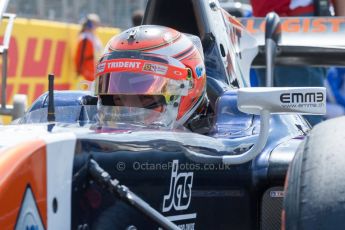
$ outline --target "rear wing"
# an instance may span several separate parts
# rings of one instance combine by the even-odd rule
[[[281,39],[278,44],[275,62],[278,65],[294,65],[325,66],[345,66],[345,17],[280,17],[281,27]],[[253,67],[265,67],[265,18],[241,18],[240,21],[249,32],[256,38],[259,48],[259,53],[254,60],[252,64]]]

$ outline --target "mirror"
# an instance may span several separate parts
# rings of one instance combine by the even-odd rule
[[[238,90],[238,106],[239,110],[245,113],[259,115],[261,110],[266,110],[273,114],[278,114],[295,113],[299,114],[322,115],[326,113],[326,89],[323,87],[254,87],[252,88],[243,88]]]

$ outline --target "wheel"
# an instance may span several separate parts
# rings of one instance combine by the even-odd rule
[[[314,127],[304,142],[302,143],[289,167],[285,189],[286,193],[284,201],[284,206],[283,221],[285,218],[285,229],[289,230],[292,229],[343,229],[345,225],[345,117],[342,117],[326,121]]]

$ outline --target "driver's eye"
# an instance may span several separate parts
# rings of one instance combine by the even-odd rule
[[[166,104],[164,96],[152,95],[125,95],[121,96],[115,95],[117,96],[113,96],[113,105],[120,106],[137,107],[141,108],[154,109],[158,107],[161,107]]]
[[[153,96],[142,96],[141,98],[140,96],[140,101],[142,104],[142,106],[146,108],[148,106],[155,104],[157,104],[157,102]]]
[[[113,100],[114,105],[119,106],[123,106],[123,104],[122,100],[118,97],[114,97]]]

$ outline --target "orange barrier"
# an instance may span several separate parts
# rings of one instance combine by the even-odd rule
[[[47,77],[49,73],[55,73],[55,89],[59,90],[74,89],[78,81],[73,63],[73,57],[80,28],[80,25],[38,20],[17,18],[15,21],[11,38],[9,52],[7,90],[7,103],[11,105],[13,95],[18,94],[24,94],[28,95],[28,101],[29,105],[40,95],[48,90],[48,82]],[[120,32],[120,29],[100,27],[97,32],[104,45],[114,35]],[[6,21],[4,21],[0,29],[1,40],[5,29]]]

